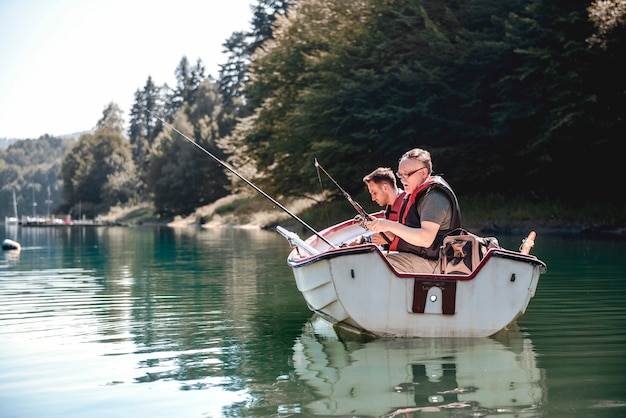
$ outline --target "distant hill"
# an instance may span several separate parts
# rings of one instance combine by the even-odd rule
[[[78,140],[82,134],[93,133],[93,129],[92,131],[84,131],[72,133],[71,134],[57,135],[55,137],[63,139],[69,139]]]
[[[45,135],[37,139],[14,140],[6,149],[0,149],[0,164],[3,174],[0,178],[0,220],[4,216],[13,215],[13,192],[15,192],[19,215],[35,215],[36,210],[39,215],[53,213],[55,209],[63,204],[62,183],[58,176],[63,160],[67,152],[77,142],[71,137],[60,138]]]
[[[10,138],[0,138],[0,149],[6,149],[12,144],[19,140],[20,139]]]
[[[93,131],[84,131],[78,132],[68,134],[58,135],[54,135],[53,137],[64,139],[71,139],[75,140],[75,141],[79,139],[81,135],[92,132]],[[0,149],[6,149],[15,142],[26,139],[24,138],[0,138]]]

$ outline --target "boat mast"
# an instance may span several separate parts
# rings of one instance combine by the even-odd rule
[[[33,206],[33,218],[36,218],[36,209],[37,203],[35,199],[35,192],[34,183],[32,183],[32,188]]]
[[[46,201],[45,202],[47,206],[47,217],[50,218],[50,208],[52,203],[51,196],[50,186],[48,186],[47,189],[48,197]]]
[[[15,191],[13,188],[13,202],[14,216],[17,220],[18,218],[18,214],[16,198]]]

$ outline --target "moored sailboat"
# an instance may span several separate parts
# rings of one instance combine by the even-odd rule
[[[13,190],[13,212],[14,212],[13,216],[5,216],[5,225],[18,225],[19,223],[19,219],[17,207],[17,203],[16,199],[15,190]]]

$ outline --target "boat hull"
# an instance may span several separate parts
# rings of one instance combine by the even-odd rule
[[[345,328],[378,336],[407,337],[479,337],[490,336],[506,328],[524,313],[536,290],[540,274],[545,271],[545,264],[533,256],[498,248],[489,250],[474,272],[469,275],[447,274],[408,274],[395,271],[380,248],[373,244],[351,246],[341,245],[352,240],[356,234],[363,233],[363,229],[352,221],[331,228],[321,233],[329,241],[337,244],[337,248],[331,248],[317,237],[307,238],[306,243],[317,250],[318,254],[311,254],[296,248],[289,254],[288,263],[292,268],[297,286],[311,310],[319,314],[331,322]]]

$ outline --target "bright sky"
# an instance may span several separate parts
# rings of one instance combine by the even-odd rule
[[[184,55],[193,65],[199,57],[205,66],[207,75],[218,76],[219,65],[226,62],[227,56],[222,53],[224,41],[235,31],[251,30],[251,5],[257,2],[252,0],[0,0],[0,138],[37,138],[43,134],[62,135],[93,129],[109,102],[115,102],[122,109],[126,123],[136,90],[143,88],[149,75],[157,85],[175,86],[175,70]]]

